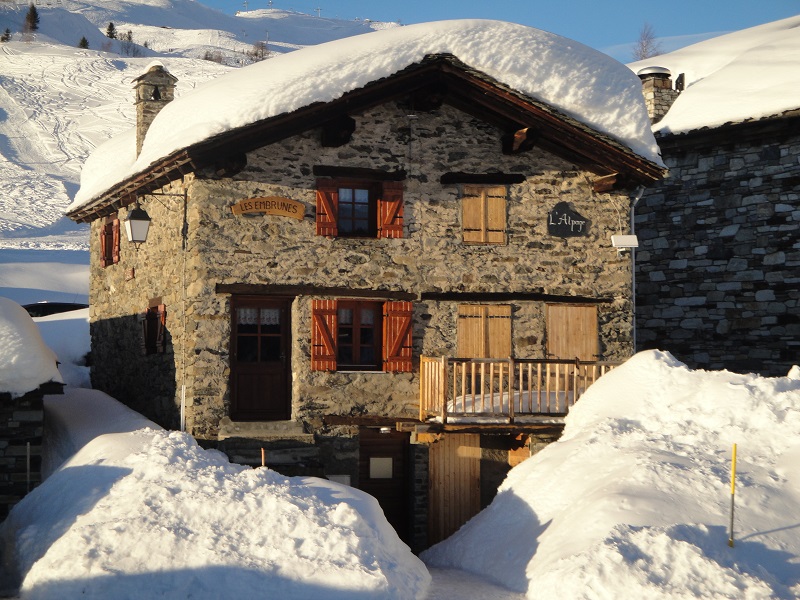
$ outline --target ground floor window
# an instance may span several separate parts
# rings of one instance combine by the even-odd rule
[[[312,300],[312,329],[311,352],[312,370],[333,371],[345,371],[352,370],[406,372],[412,371],[412,324],[413,310],[411,302],[383,302],[342,299]]]

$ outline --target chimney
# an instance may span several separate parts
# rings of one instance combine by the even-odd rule
[[[178,80],[166,70],[162,64],[155,62],[150,65],[145,73],[134,80],[136,115],[136,157],[140,154],[147,131],[155,117],[165,105],[174,99],[175,84]]]
[[[659,122],[667,113],[681,91],[672,87],[671,72],[663,67],[654,66],[641,69],[637,72],[637,76],[641,79],[646,107],[652,124]],[[683,73],[677,78],[683,81]]]

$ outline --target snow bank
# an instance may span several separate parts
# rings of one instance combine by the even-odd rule
[[[202,450],[188,434],[148,428],[96,436],[14,508],[0,531],[0,537],[15,540],[19,570],[22,576],[21,598],[192,598],[246,597],[351,599],[423,597],[431,579],[425,567],[398,538],[373,498],[353,488],[314,478],[286,478],[266,468],[254,469],[229,463],[223,453]],[[65,427],[86,428],[87,419],[102,423],[116,422],[122,430],[141,425],[141,416],[119,409],[114,400],[84,391],[68,400],[71,410],[60,410]]]
[[[120,154],[120,141],[98,148],[81,173],[81,188],[68,210],[77,209],[122,180],[145,170],[148,166],[178,150],[221,133],[318,102],[327,102],[420,61],[428,54],[452,53],[465,63],[526,94],[551,105],[600,132],[615,138],[638,154],[658,164],[662,164],[643,103],[640,81],[627,68],[608,56],[572,40],[521,25],[487,20],[450,20],[383,30],[309,47],[228,73],[167,105],[151,124],[139,158],[133,161],[134,145],[126,140],[124,154]]]
[[[24,308],[8,298],[0,297],[0,392],[9,392],[14,396],[22,395],[38,388],[41,384],[52,381],[63,382],[56,364],[57,356],[43,341],[38,328]]]
[[[800,69],[796,68],[800,60],[800,35],[796,32],[800,24],[800,15],[728,34],[692,45],[670,53],[630,64],[630,68],[635,72],[645,67],[656,65],[670,69],[674,80],[680,73],[684,73],[686,86],[666,116],[654,127],[655,131],[666,133],[683,133],[691,130],[777,115],[800,106]]]
[[[690,370],[666,353],[642,352],[595,383],[570,412],[563,438],[511,471],[493,503],[449,539],[422,554],[428,565],[464,568],[528,594],[529,598],[797,598],[800,594],[800,537],[797,532],[800,496],[800,368],[795,367],[785,379]],[[728,548],[731,444],[738,443],[735,548]]]
[[[65,384],[78,387],[91,387],[89,368],[86,364],[86,355],[90,352],[89,309],[84,309],[35,318],[34,321],[38,327],[44,341],[56,354],[59,362],[58,369]]]

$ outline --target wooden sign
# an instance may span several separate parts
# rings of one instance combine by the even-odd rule
[[[569,237],[575,237],[588,236],[589,220],[570,208],[566,202],[559,202],[548,215],[548,233],[551,235],[564,238]]]
[[[287,198],[272,196],[270,197],[261,197],[242,200],[231,206],[232,213],[237,216],[245,214],[260,213],[271,215],[283,216],[303,220],[305,211],[305,205],[301,202]]]

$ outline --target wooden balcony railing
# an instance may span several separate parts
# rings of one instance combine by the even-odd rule
[[[422,356],[421,361],[420,392],[420,421],[438,416],[444,424],[451,417],[472,420],[502,419],[512,424],[516,417],[524,415],[540,415],[563,416],[593,382],[621,362],[536,359],[495,359],[481,358],[469,359]]]

